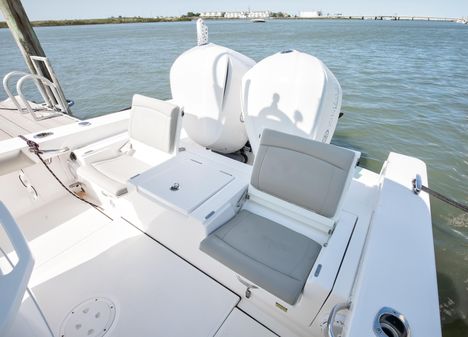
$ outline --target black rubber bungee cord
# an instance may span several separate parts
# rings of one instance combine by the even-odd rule
[[[25,141],[29,148],[29,151],[35,154],[49,172],[62,187],[71,195],[94,208],[108,218],[108,219],[113,220],[109,215],[107,215],[101,207],[81,197],[69,189],[56,175],[42,157],[41,154],[43,154],[39,147],[39,144],[29,139],[22,135],[17,136]]]

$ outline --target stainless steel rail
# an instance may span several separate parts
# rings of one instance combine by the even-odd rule
[[[30,113],[36,121],[62,115],[63,113],[67,114],[71,114],[70,107],[74,101],[67,101],[64,95],[63,91],[53,70],[47,58],[46,57],[30,56],[32,62],[34,66],[36,74],[19,71],[14,71],[7,74],[3,80],[3,86],[6,93],[19,112],[24,113]],[[36,86],[44,101],[38,109],[32,109],[31,105],[25,96],[22,88],[23,84],[26,80],[32,80]],[[21,76],[16,85],[16,90],[23,105],[20,104],[12,92],[9,87],[9,82],[13,76]],[[36,113],[41,110],[41,113]]]
[[[335,305],[332,309],[329,316],[326,324],[326,328],[327,336],[330,337],[335,337],[335,335],[333,329],[333,324],[335,320],[335,318],[338,312],[342,310],[349,309],[351,305],[351,301],[346,303],[340,303]]]
[[[12,71],[5,75],[3,79],[3,87],[5,92],[20,113],[28,113],[29,111],[25,108],[21,107],[14,95],[11,91],[9,87],[9,82],[13,77],[18,76],[22,77],[31,74],[21,71]],[[45,103],[48,107],[52,107],[52,103],[50,101],[43,88],[36,78],[34,82],[43,99]]]
[[[61,96],[58,94],[57,87],[55,84],[44,77],[39,75],[29,74],[22,77],[17,83],[17,91],[19,96],[26,108],[28,112],[32,115],[35,120],[42,120],[57,116],[62,115],[63,112],[67,111],[68,107],[67,102],[63,100]],[[46,114],[38,115],[32,108],[25,96],[22,87],[24,82],[29,79],[36,81],[40,81],[44,87],[51,91],[54,97],[58,102],[57,104],[52,107],[51,111]]]
[[[52,99],[56,101],[54,102],[59,105],[62,110],[62,112],[67,114],[71,114],[69,107],[70,105],[68,104],[63,91],[56,75],[47,57],[35,56],[30,56],[30,58],[36,71],[38,75],[46,78],[50,77],[51,82],[55,84],[55,92],[50,92],[48,87],[45,88],[51,96]],[[42,69],[41,64],[46,68],[49,76],[43,72],[43,67]]]

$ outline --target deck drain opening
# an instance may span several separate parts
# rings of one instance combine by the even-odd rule
[[[403,315],[393,309],[389,308],[382,308],[377,315],[374,324],[374,330],[377,336],[382,337],[410,337],[410,329],[408,323]]]
[[[385,314],[387,315],[382,315],[380,319],[380,323],[382,327],[382,329],[386,334],[387,336],[392,337],[406,337],[407,335],[406,330],[404,325],[400,320],[399,318],[390,314]]]
[[[72,309],[66,316],[60,327],[60,337],[102,337],[109,331],[115,319],[116,311],[114,303],[108,299],[104,298],[91,298],[81,303]]]

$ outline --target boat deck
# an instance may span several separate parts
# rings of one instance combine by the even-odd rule
[[[16,137],[20,135],[33,133],[48,129],[57,127],[68,124],[75,123],[76,119],[73,117],[65,115],[39,121],[34,120],[33,116],[28,113],[22,113],[18,112],[11,100],[9,99],[0,102],[0,141]],[[40,108],[40,104],[31,103],[32,108]]]
[[[29,285],[56,336],[81,336],[98,337],[105,327],[108,336],[190,336],[211,337],[244,336],[250,337],[297,336],[322,336],[323,329],[322,313],[329,313],[336,303],[344,303],[353,290],[353,305],[359,304],[359,309],[351,307],[349,329],[356,329],[351,336],[372,335],[373,321],[379,309],[389,305],[407,313],[413,327],[430,335],[440,330],[438,319],[432,319],[433,325],[417,318],[423,308],[410,300],[418,297],[420,304],[437,286],[426,280],[436,280],[430,238],[424,239],[425,247],[418,243],[419,255],[412,252],[422,236],[418,232],[432,233],[426,229],[415,230],[416,219],[406,215],[411,209],[418,218],[421,213],[427,218],[421,225],[430,226],[428,199],[423,203],[411,190],[410,180],[418,173],[426,177],[424,164],[411,157],[393,154],[380,175],[358,167],[343,203],[343,216],[331,237],[323,237],[323,230],[282,217],[278,220],[315,240],[328,240],[320,264],[328,267],[321,272],[320,284],[313,278],[304,288],[301,300],[293,306],[283,306],[274,295],[261,288],[255,288],[253,296],[247,297],[245,284],[236,272],[201,251],[200,243],[213,228],[229,216],[229,207],[237,207],[251,176],[251,167],[208,150],[182,137],[179,156],[170,160],[190,160],[234,177],[238,182],[217,192],[216,197],[202,203],[189,216],[181,211],[179,204],[160,199],[158,193],[146,193],[131,181],[127,184],[128,192],[117,199],[90,187],[98,182],[74,176],[65,180],[64,175],[72,175],[66,153],[57,156],[48,166],[66,182],[81,181],[89,199],[98,198],[107,215],[68,195],[40,163],[24,167],[23,175],[31,185],[27,187],[18,176],[17,168],[1,175],[0,198],[11,211],[28,241],[36,262]],[[78,124],[54,130],[56,138],[43,143],[47,148],[58,144],[73,148],[76,155],[99,149],[102,144],[91,143],[95,134],[98,139],[125,130],[128,112],[97,118],[85,132]],[[38,311],[33,299],[26,295],[9,337],[31,336]],[[89,300],[99,302],[89,307],[96,320],[104,313],[114,311],[115,321],[112,325],[85,325],[89,317],[74,321],[70,317],[76,311],[87,315]],[[412,274],[411,282],[373,272],[381,267],[381,261],[392,263],[389,272],[400,270],[396,275]],[[181,173],[165,179],[169,184],[189,175],[194,178],[194,171],[179,163]],[[13,249],[0,230],[0,246],[7,254],[14,255]],[[437,298],[430,301],[436,306],[425,305],[425,318],[437,312]],[[8,265],[0,253],[0,272],[8,271]],[[199,189],[194,193],[189,193],[191,198],[205,199]],[[369,283],[378,293],[368,296]],[[409,260],[407,256],[417,257],[409,264],[400,262]],[[399,291],[411,285],[411,293]],[[369,225],[372,221],[380,226],[377,230]],[[269,211],[257,207],[258,213]],[[379,288],[388,291],[381,296]],[[218,217],[206,216],[217,212]],[[82,143],[73,143],[78,138]],[[208,181],[211,177],[198,180]]]
[[[122,219],[111,220],[87,205],[69,196],[64,196],[18,218],[19,223],[29,241],[36,263],[29,285],[36,297],[55,335],[100,336],[98,315],[108,313],[102,303],[111,303],[115,312],[115,319],[106,335],[115,337],[133,336],[172,336],[176,337],[195,336],[203,337],[246,336],[273,337],[273,333],[236,308],[240,299],[237,295],[162,246]],[[27,336],[27,328],[34,308],[30,298],[25,298],[10,336]],[[87,320],[87,307],[76,317],[70,317],[75,307],[90,299],[99,303],[88,307],[93,320]],[[67,209],[67,212],[58,212],[59,209]]]

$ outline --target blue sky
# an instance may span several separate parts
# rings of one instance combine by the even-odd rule
[[[228,11],[233,10],[245,10],[249,8],[256,10],[268,9],[274,11],[284,11],[295,15],[302,10],[313,10],[320,9],[325,13],[342,13],[346,15],[410,15],[456,17],[468,16],[468,0],[361,0],[355,1],[339,0],[317,1],[309,0],[291,0],[287,1],[271,0],[239,0],[233,1],[219,0],[91,0],[21,0],[31,20],[86,18],[98,18],[114,16],[163,16],[180,15],[190,11],[196,12],[214,10]]]

